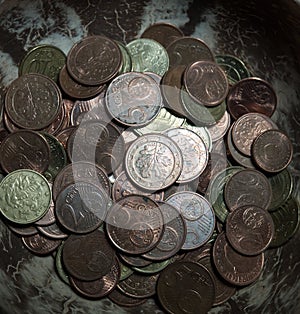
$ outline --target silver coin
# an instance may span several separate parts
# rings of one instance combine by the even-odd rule
[[[130,180],[139,187],[146,190],[153,191],[163,189],[173,184],[177,180],[181,173],[183,166],[183,161],[180,149],[172,139],[164,135],[156,134],[147,134],[140,137],[135,141],[131,145],[128,149],[125,158],[125,168]]]

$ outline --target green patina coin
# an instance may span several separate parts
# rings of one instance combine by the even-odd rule
[[[158,262],[154,262],[146,266],[142,267],[132,267],[134,270],[140,273],[145,274],[153,274],[161,271],[170,264],[173,260],[172,258],[166,260]]]
[[[132,64],[131,57],[128,50],[125,45],[117,41],[116,42],[119,47],[121,51],[122,57],[122,65],[120,71],[119,69],[119,74],[120,74],[131,71],[132,67]]]
[[[67,162],[67,158],[65,150],[62,144],[53,136],[47,133],[43,132],[40,133],[44,136],[44,137],[49,145],[50,149],[50,160],[48,168],[44,173],[44,175],[47,179],[48,181],[52,182],[59,172],[66,166]]]
[[[22,170],[17,170],[10,173],[0,182],[0,211],[8,220],[20,224],[28,224],[37,221],[45,215],[51,203],[51,188],[46,178],[42,175],[35,171],[26,169],[20,169]]]
[[[150,39],[143,38],[139,38],[134,40],[127,44],[126,48],[127,48],[131,57],[132,63],[132,71],[141,72],[153,72],[161,76],[163,76],[169,67],[169,59],[168,54],[166,50],[162,45],[155,41]]]
[[[66,283],[68,285],[70,285],[69,278],[67,274],[64,269],[64,267],[62,263],[62,252],[64,243],[62,243],[58,248],[55,257],[55,268],[57,272],[57,273],[62,281]]]
[[[120,281],[124,280],[130,276],[135,271],[129,267],[125,265],[121,262],[119,260],[121,270],[120,279],[119,279]]]
[[[56,82],[58,82],[59,73],[61,69],[64,65],[66,61],[66,57],[64,53],[58,48],[54,46],[50,45],[40,45],[31,49],[25,56],[22,60],[19,69],[19,76],[28,73],[39,73],[47,76]]]

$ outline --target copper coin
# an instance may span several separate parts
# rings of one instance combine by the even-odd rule
[[[96,230],[85,235],[71,235],[65,242],[63,247],[62,256],[63,263],[67,271],[72,277],[85,281],[91,281],[99,279],[109,273],[116,259],[115,252],[106,238],[105,233],[99,230]]]
[[[143,38],[147,38],[152,39],[158,42],[166,48],[171,42],[179,37],[183,37],[183,34],[181,30],[175,26],[171,24],[167,23],[155,23],[146,28],[140,37]]]
[[[266,176],[262,173],[256,170],[252,169],[245,169],[240,171],[239,171],[231,176],[225,185],[224,192],[224,196],[225,202],[228,207],[230,211],[234,211],[239,207],[246,205],[252,205],[260,207],[266,210],[269,206],[272,198],[272,192],[270,183]]]
[[[213,247],[213,260],[217,270],[222,277],[228,282],[234,285],[241,286],[245,286],[250,284],[257,280],[261,273],[263,268],[264,262],[264,252],[254,256],[249,256],[243,255],[234,250],[229,243],[224,232],[218,235],[218,236]]]
[[[71,125],[71,113],[72,109],[74,106],[74,102],[71,100],[67,99],[63,99],[63,106],[65,110],[65,115],[62,126],[61,127],[59,130],[65,129],[66,128]]]
[[[254,112],[263,114],[269,117],[271,117],[274,112],[276,108],[277,103],[277,99],[276,94],[271,85],[267,82],[259,78],[251,77],[242,80],[236,83],[230,90],[227,97],[227,103],[228,109],[231,115],[235,119],[237,119],[241,116],[247,113]]]
[[[67,143],[68,139],[72,133],[72,132],[77,128],[73,126],[60,130],[56,135],[56,137],[61,144],[62,144],[65,149],[67,148]]]
[[[83,296],[87,298],[94,299],[98,299],[102,298],[110,293],[116,286],[119,280],[121,271],[119,262],[117,258],[115,258],[115,261],[108,273],[99,279],[91,281],[84,281],[71,277],[70,278],[70,283],[72,288],[78,293]]]
[[[157,286],[157,292],[159,300],[164,309],[169,313],[194,313],[203,314],[208,312],[212,307],[215,297],[215,288],[213,279],[210,273],[204,266],[194,262],[183,260],[185,261],[177,261],[167,266],[160,275]]]
[[[55,222],[50,225],[46,226],[37,226],[37,228],[41,234],[42,234],[51,239],[64,239],[68,237],[70,235],[64,231],[56,222]]]
[[[225,99],[227,95],[229,86],[227,77],[225,73],[220,66],[218,66],[215,62],[207,61],[197,61],[187,66],[183,77],[184,85],[187,91],[192,98],[200,104],[209,107],[215,106],[221,104]]]
[[[257,255],[265,250],[269,246],[274,234],[274,226],[271,215],[266,210],[256,206],[251,205],[249,206],[244,206],[237,208],[234,212],[230,212],[226,220],[226,235],[228,240],[234,249],[236,249],[239,253],[247,255]]]
[[[122,251],[129,254],[141,254],[150,251],[159,241],[163,233],[163,218],[158,204],[146,196],[134,195],[130,195],[117,201],[109,210],[106,220],[106,228],[109,238],[116,247]]]
[[[169,57],[169,66],[170,68],[174,66],[181,65],[188,65],[194,62],[203,60],[208,61],[214,61],[214,57],[212,52],[205,42],[197,38],[191,37],[182,37],[176,39],[168,45],[167,50]]]
[[[131,297],[127,295],[118,289],[114,289],[108,296],[109,299],[114,303],[120,306],[129,307],[135,307],[140,305],[144,303],[149,299],[145,298],[146,299]]]
[[[9,133],[6,129],[2,128],[0,130],[0,144],[2,143],[5,138],[9,135]]]
[[[30,169],[42,173],[47,169],[49,165],[50,155],[50,149],[48,144],[45,138],[40,134],[34,131],[26,130],[22,130],[9,134],[1,144],[0,149],[0,159],[1,167],[7,172],[11,172],[18,169]]]
[[[38,232],[37,228],[34,226],[26,225],[14,224],[10,222],[6,222],[5,220],[5,223],[9,229],[15,233],[16,234],[20,236],[24,236],[24,237],[36,235]]]
[[[100,85],[105,83],[117,75],[121,65],[122,57],[120,49],[114,41],[104,36],[88,36],[73,45],[67,56],[67,69],[70,75],[78,82],[85,85]]]
[[[264,132],[257,137],[253,143],[252,148],[253,158],[255,162],[259,167],[261,169],[267,172],[273,173],[282,171],[284,169],[288,166],[292,159],[293,151],[293,147],[291,141],[286,134],[279,130],[269,130]]]
[[[64,123],[65,115],[65,107],[62,105],[60,110],[58,114],[52,123],[44,129],[42,131],[46,132],[53,135],[57,133],[62,127]]]
[[[31,74],[25,74],[13,81],[10,85],[7,91],[5,101],[5,106],[6,112],[13,123],[22,128],[37,130],[45,128],[54,120],[59,113],[61,109],[62,98],[60,90],[54,81],[41,74],[33,73]]]
[[[36,255],[47,255],[51,253],[61,244],[61,240],[57,239],[50,239],[38,233],[37,234],[30,236],[22,237],[22,240],[26,248]]]
[[[4,124],[7,130],[11,133],[17,131],[18,131],[23,129],[14,124],[8,116],[4,110],[3,114],[3,118]]]

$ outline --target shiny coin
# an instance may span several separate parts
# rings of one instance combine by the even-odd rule
[[[22,237],[22,240],[26,248],[34,254],[43,256],[51,253],[61,244],[61,240],[57,239],[50,239],[40,234],[36,234],[31,236]]]
[[[274,225],[271,216],[266,210],[256,206],[251,205],[249,206],[243,206],[238,208],[229,214],[226,220],[226,235],[228,240],[234,249],[236,249],[239,253],[247,255],[257,255],[265,250],[269,246],[274,234]]]
[[[67,70],[74,79],[80,83],[86,85],[100,85],[105,83],[110,80],[115,76],[116,76],[121,66],[122,58],[121,52],[119,46],[112,40],[103,36],[88,36],[73,45],[67,56]]]
[[[211,136],[213,142],[216,142],[224,137],[230,126],[230,123],[231,121],[229,113],[226,110],[220,120],[218,121],[213,125],[207,127],[209,132],[210,132]]]
[[[46,226],[37,226],[37,228],[41,234],[42,234],[49,238],[54,239],[64,239],[68,237],[68,234],[63,230],[60,227],[56,222],[55,222],[50,225]]]
[[[126,172],[130,180],[139,187],[146,190],[154,191],[166,188],[175,182],[178,178],[180,176],[183,165],[182,155],[180,150],[176,144],[172,139],[164,135],[156,134],[147,134],[140,137],[131,144],[126,153],[125,160],[125,164]]]
[[[20,224],[28,224],[37,221],[46,214],[51,202],[51,189],[45,177],[34,171],[25,169],[23,170],[17,170],[7,175],[0,183],[0,209],[3,215],[10,221]]]
[[[57,116],[61,110],[62,96],[58,86],[49,78],[41,74],[27,74],[23,75],[12,82],[9,87],[6,94],[5,105],[6,112],[13,123],[22,128],[37,130],[47,127]]]
[[[120,306],[127,307],[135,307],[140,305],[144,303],[148,300],[147,298],[143,299],[132,297],[129,296],[124,293],[118,289],[114,289],[108,296],[109,299],[114,303]]]
[[[267,172],[273,173],[280,172],[288,166],[291,161],[293,153],[293,147],[291,141],[286,134],[279,130],[269,130],[264,132],[257,137],[253,143],[252,148],[253,158],[258,167]]]

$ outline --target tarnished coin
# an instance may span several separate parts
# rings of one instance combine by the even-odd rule
[[[200,104],[209,107],[215,106],[221,104],[225,99],[227,95],[229,87],[227,77],[225,73],[220,66],[218,66],[215,62],[207,61],[197,61],[189,65],[188,65],[184,73],[183,78],[184,85],[187,91],[192,98]]]
[[[119,261],[121,270],[120,277],[119,281],[121,281],[127,278],[134,272],[132,268],[131,267],[124,264],[123,262]]]
[[[166,188],[175,182],[180,175],[183,167],[183,161],[180,149],[172,139],[164,135],[158,134],[147,134],[140,137],[131,144],[126,153],[125,160],[125,167],[127,175],[132,182],[142,189],[154,191]]]
[[[15,233],[16,234],[20,236],[24,236],[24,237],[28,236],[32,236],[37,234],[38,232],[37,228],[35,226],[29,225],[25,225],[15,224],[10,222],[6,222],[5,220],[5,223],[9,229]]]
[[[214,61],[214,57],[212,52],[205,42],[197,38],[191,37],[183,37],[176,39],[168,45],[167,50],[169,57],[170,69],[174,66],[181,65],[188,65],[197,61],[205,60],[206,61]]]
[[[127,307],[135,307],[140,305],[144,303],[149,299],[147,298],[144,299],[140,298],[130,297],[118,289],[114,289],[108,296],[109,299],[114,303],[120,306]]]
[[[259,135],[254,141],[252,147],[252,152],[254,161],[258,166],[261,169],[267,172],[273,173],[280,172],[288,166],[292,159],[293,151],[293,147],[291,141],[286,134],[279,130],[267,130]]]
[[[224,189],[224,198],[227,205],[230,211],[233,211],[240,207],[244,205],[252,205],[260,207],[264,209],[268,208],[271,202],[272,194],[271,186],[266,176],[262,173],[256,170],[252,169],[244,169],[232,175],[227,182]]]
[[[147,38],[152,39],[158,42],[166,48],[171,42],[179,37],[183,37],[183,32],[178,28],[174,25],[167,23],[155,23],[146,28],[143,32],[140,37],[143,38]]]
[[[274,234],[274,225],[271,217],[268,211],[259,207],[252,205],[242,206],[229,214],[226,220],[226,235],[228,240],[234,249],[236,249],[239,253],[247,255],[257,255],[265,250],[269,246]]]
[[[48,144],[45,138],[40,134],[34,131],[26,130],[21,130],[10,134],[5,139],[1,144],[0,149],[0,163],[3,170],[9,173],[18,169],[30,169],[42,173],[47,169],[49,165],[50,155],[50,149]]]
[[[276,109],[277,101],[276,93],[275,92],[269,83],[259,78],[251,77],[242,80],[236,83],[230,90],[227,97],[227,106],[230,113],[233,118],[237,119],[241,116],[247,113],[254,112],[263,114],[269,117],[271,117],[275,110]]]
[[[23,129],[14,124],[10,118],[8,116],[4,110],[3,115],[3,121],[6,129],[11,133],[17,131],[21,130]]]
[[[109,238],[116,247],[122,251],[129,254],[141,254],[150,251],[158,242],[162,236],[164,228],[162,214],[158,204],[146,196],[134,195],[130,195],[117,201],[109,210],[106,220],[106,228]]]
[[[37,221],[46,214],[51,202],[51,190],[46,178],[37,172],[31,170],[23,169],[14,171],[7,175],[0,183],[0,210],[4,216],[10,221],[20,224],[28,224]]]
[[[254,256],[249,256],[243,255],[234,250],[231,246],[226,238],[225,232],[218,235],[218,236],[213,247],[213,260],[217,270],[222,277],[231,284],[239,286],[245,286],[250,284],[257,280],[260,275],[263,268],[264,262],[264,252]]]
[[[213,143],[216,142],[224,137],[230,126],[230,123],[231,121],[229,113],[225,110],[225,111],[222,117],[221,117],[219,121],[218,121],[213,125],[207,127],[209,132],[210,132]]]
[[[185,192],[178,192],[170,196],[166,201],[168,203],[172,205],[178,209],[182,216],[185,221],[187,230],[185,241],[183,245],[182,244],[182,249],[188,250],[197,248],[207,242],[212,235],[215,227],[215,215],[213,210],[209,202],[202,196],[196,193],[187,191]]]
[[[168,54],[165,48],[158,42],[154,40],[146,38],[139,38],[127,43],[126,47],[128,50],[131,57],[132,63],[132,71],[141,72],[146,72],[148,71],[153,72],[161,76],[166,72],[169,66],[169,59]]]
[[[182,171],[177,181],[179,183],[184,183],[189,182],[197,178],[204,170],[207,164],[208,160],[208,151],[204,142],[197,134],[190,130],[183,128],[176,128],[168,130],[163,133],[171,138],[179,147],[181,151],[183,159],[183,166]]]
[[[62,257],[63,263],[67,271],[72,277],[85,281],[91,281],[99,279],[109,273],[116,259],[115,251],[107,240],[103,231],[97,230],[85,235],[71,235],[65,242],[63,248]]]
[[[162,103],[161,98],[160,88],[150,76],[136,72],[128,72],[120,75],[112,81],[108,87],[106,94],[106,107],[111,116],[120,123],[129,126],[141,126],[147,124],[157,116],[161,108]]]
[[[13,123],[22,128],[37,130],[47,127],[57,116],[61,110],[62,100],[62,96],[60,90],[54,81],[47,77],[41,74],[33,73],[35,74],[26,74],[19,77],[11,83],[7,91],[5,99],[5,108],[7,114]]]
[[[67,69],[70,75],[77,81],[82,84],[89,85],[100,85],[105,83],[110,80],[115,76],[116,76],[121,66],[122,58],[121,52],[119,46],[112,40],[107,37],[96,35],[86,37],[74,44],[67,56]]]
[[[161,304],[166,311],[170,313],[191,313],[206,314],[211,308],[215,298],[215,288],[212,276],[204,266],[194,262],[188,261],[176,261],[163,270],[159,277],[157,288],[157,293]]]
[[[51,253],[61,244],[61,240],[57,239],[50,239],[38,233],[34,235],[30,236],[22,237],[22,240],[26,248],[30,251],[36,255],[40,255],[42,256],[47,255]]]
[[[42,234],[51,239],[64,239],[68,237],[70,235],[64,230],[61,229],[59,225],[55,222],[50,225],[46,226],[37,226],[37,228],[41,234]]]

